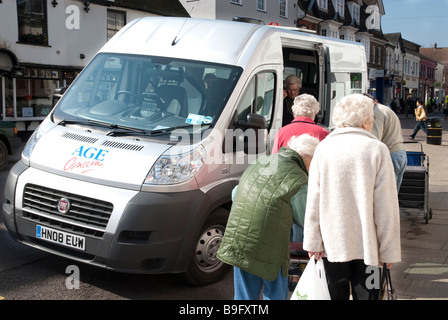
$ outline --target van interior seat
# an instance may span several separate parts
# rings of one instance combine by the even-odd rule
[[[186,117],[188,113],[188,102],[186,89],[178,85],[162,85],[157,89],[157,93],[164,102],[166,106],[166,110],[178,116]]]

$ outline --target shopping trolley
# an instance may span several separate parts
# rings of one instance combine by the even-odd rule
[[[294,290],[298,280],[302,274],[309,260],[308,253],[307,251],[303,250],[302,246],[302,242],[290,242],[290,263],[288,275],[288,282],[289,290],[292,291]]]
[[[400,207],[418,209],[422,210],[426,225],[432,217],[432,210],[429,206],[428,196],[429,182],[429,158],[423,151],[423,147],[421,143],[417,141],[405,141],[405,143],[416,143],[420,144],[420,151],[406,151],[407,157],[407,165],[404,173],[403,180],[398,195],[399,203]]]

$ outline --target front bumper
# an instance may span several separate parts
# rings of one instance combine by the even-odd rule
[[[174,273],[186,271],[199,232],[211,205],[207,196],[200,190],[175,193],[142,192],[109,187],[63,177],[27,167],[19,162],[11,171],[6,186],[3,210],[5,225],[15,239],[27,245],[68,258],[121,272],[142,273]],[[92,199],[113,204],[106,227],[93,226],[57,212],[55,201],[41,209],[36,209],[35,203],[41,203],[40,196],[30,195],[29,185],[43,187],[45,199],[50,198],[49,194],[56,199],[61,195],[70,199],[81,198],[90,203]],[[37,225],[85,238],[85,250],[79,250],[37,238],[36,233]]]

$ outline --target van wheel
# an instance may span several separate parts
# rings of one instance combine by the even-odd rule
[[[216,256],[223,237],[226,224],[229,212],[222,208],[218,208],[208,217],[202,228],[193,253],[191,259],[188,269],[183,276],[186,281],[195,286],[200,286],[216,282],[222,279],[230,269],[230,266],[219,260]]]

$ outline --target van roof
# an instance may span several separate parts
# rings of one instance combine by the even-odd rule
[[[360,44],[323,37],[313,34],[296,30],[290,30],[283,28],[242,22],[174,17],[146,17],[131,21],[123,28],[107,43],[103,47],[99,52],[108,52],[157,56],[219,63],[233,65],[238,65],[244,68],[250,62],[247,58],[255,52],[264,63],[275,64],[283,64],[282,54],[278,49],[282,44],[282,38],[290,38],[296,41],[305,41],[316,44],[321,43],[330,47],[331,55],[331,69],[334,71],[352,66],[359,69],[359,61],[366,58],[360,56],[360,50],[364,50]],[[349,54],[347,47],[359,48]],[[244,55],[243,51],[251,51],[249,55]]]
[[[228,64],[236,64],[246,43],[261,26],[254,24],[228,21],[170,17],[147,17],[132,21],[116,34],[100,51],[122,53],[160,56],[205,61]]]

